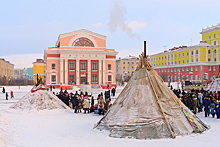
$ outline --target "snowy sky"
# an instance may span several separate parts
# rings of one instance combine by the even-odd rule
[[[44,50],[55,45],[59,34],[75,31],[81,29],[86,29],[107,36],[107,48],[114,49],[119,52],[118,57],[123,57],[130,54],[135,55],[140,54],[143,49],[143,42],[145,39],[148,43],[148,53],[151,54],[163,51],[163,50],[182,45],[191,45],[191,39],[193,44],[198,44],[201,39],[201,35],[199,33],[203,27],[214,25],[220,22],[219,8],[220,0],[132,0],[64,0],[21,0],[17,1],[13,0],[1,1],[0,17],[1,15],[0,26],[0,57],[4,57],[8,60],[17,57],[12,61],[17,67],[28,66],[30,67],[40,53],[42,59]]]

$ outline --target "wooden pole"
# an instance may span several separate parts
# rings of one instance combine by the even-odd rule
[[[144,41],[144,57],[146,60],[146,41]]]
[[[158,104],[161,110],[163,116],[167,125],[172,136],[172,138],[176,138],[175,137],[172,131],[167,119],[161,105],[159,101],[159,99],[155,90],[153,86],[153,84],[149,75],[148,71],[146,70],[150,83],[156,98]]]

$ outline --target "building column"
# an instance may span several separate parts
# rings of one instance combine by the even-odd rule
[[[88,81],[87,81],[91,86],[91,60],[89,59],[87,61],[89,62],[87,62],[88,64],[87,68],[88,67],[87,72],[88,78],[87,76],[88,80],[87,78]]]
[[[60,59],[60,84],[64,85],[63,84],[64,82],[63,81],[63,59]],[[50,76],[50,78],[51,78],[51,77]]]
[[[80,85],[79,80],[79,59],[76,59],[76,85]]]
[[[68,78],[69,80],[68,75],[68,59],[65,59],[65,85],[68,85]]]
[[[99,60],[99,83],[97,84],[101,85],[102,83],[102,65],[101,67],[102,63],[102,60]]]
[[[102,70],[103,74],[103,84],[106,84],[105,78],[106,76],[105,77],[106,73],[106,60],[104,58],[103,63],[103,72]]]
[[[168,55],[166,55],[166,66],[168,66]]]
[[[211,53],[211,62],[215,61],[213,59],[214,54],[214,50],[212,48]]]

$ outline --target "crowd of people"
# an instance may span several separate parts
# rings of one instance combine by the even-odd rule
[[[200,89],[192,89],[187,91],[181,90],[183,91],[174,89],[171,88],[176,96],[181,100],[183,104],[184,104],[195,114],[203,111],[204,109],[205,113],[205,117],[209,117],[211,115],[214,119],[216,115],[218,120],[219,118],[220,120],[220,91],[217,92],[207,91],[202,88]]]
[[[3,95],[5,93],[6,99],[7,101],[9,96],[8,91],[7,93],[4,87],[3,86],[2,91]],[[12,90],[11,89],[10,94],[11,98],[14,98],[14,94]]]
[[[112,90],[105,91],[104,95],[102,92],[99,94],[98,95],[96,103],[95,102],[94,96],[90,95],[86,92],[80,91],[79,94],[77,90],[75,93],[70,92],[69,94],[66,89],[64,92],[62,89],[61,89],[59,93],[54,94],[62,101],[68,106],[73,109],[75,113],[82,113],[80,112],[84,111],[84,113],[89,113],[93,112],[97,114],[104,115],[110,107],[112,105],[111,100],[111,95],[114,96],[115,96],[116,89],[114,88],[110,89]]]

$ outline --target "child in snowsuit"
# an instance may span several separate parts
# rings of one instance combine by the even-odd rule
[[[211,114],[214,119],[215,115],[215,105],[216,104],[212,103],[211,106],[210,110],[211,108]]]

